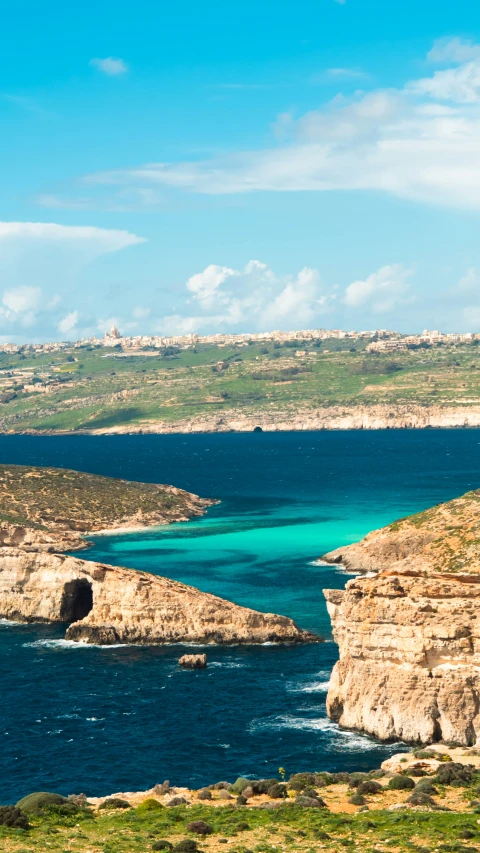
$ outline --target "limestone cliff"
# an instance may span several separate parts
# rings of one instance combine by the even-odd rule
[[[478,538],[480,515],[480,494],[472,491],[461,498],[398,522],[370,534],[362,542],[328,553],[324,559],[358,570],[377,573],[349,580],[344,591],[324,590],[335,639],[339,646],[340,658],[333,671],[327,698],[328,715],[342,726],[367,732],[382,739],[399,739],[429,743],[444,739],[470,745],[480,738],[480,549]]]
[[[123,643],[155,644],[171,642],[220,643],[310,642],[318,638],[299,628],[287,617],[261,613],[234,604],[180,583],[132,569],[114,567],[58,553],[88,546],[81,532],[154,525],[183,520],[202,513],[211,502],[170,486],[135,483],[59,469],[47,469],[18,466],[0,466],[0,618],[27,622],[40,621],[70,623],[65,636],[71,640],[102,644]]]
[[[66,639],[102,644],[122,643],[155,644],[172,642],[221,643],[307,642],[317,639],[310,634],[296,627],[292,620],[285,617],[261,613],[234,604],[175,581],[130,569],[114,567],[59,554],[27,553],[19,549],[0,549],[0,616],[11,620],[28,621],[69,622]]]

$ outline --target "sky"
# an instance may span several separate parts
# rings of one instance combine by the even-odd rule
[[[3,0],[0,39],[0,341],[73,340],[103,334],[114,322],[125,335],[260,331],[311,328],[480,331],[480,5],[467,0],[407,0],[394,4],[379,0],[145,0],[84,0],[80,5],[51,0]]]

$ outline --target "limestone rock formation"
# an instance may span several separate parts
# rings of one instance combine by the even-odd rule
[[[202,514],[211,502],[170,486],[136,483],[63,470],[0,465],[0,618],[28,622],[40,621],[70,623],[65,636],[70,640],[103,645],[121,643],[154,644],[182,642],[219,643],[311,642],[317,640],[313,635],[300,629],[287,617],[261,613],[232,603],[172,580],[131,569],[111,566],[64,555],[59,551],[88,547],[88,542],[82,538],[82,532],[153,525],[182,520]]]
[[[480,541],[478,537],[480,522],[480,490],[474,490],[456,499],[399,520],[381,529],[373,531],[358,543],[340,548],[323,555],[322,559],[327,562],[340,563],[346,568],[361,572],[412,569],[423,571],[471,572],[480,571]]]
[[[185,654],[178,661],[179,665],[185,668],[190,669],[201,669],[207,667],[207,654]]]
[[[370,534],[361,542],[327,554],[324,559],[355,569],[379,573],[349,580],[344,591],[324,590],[340,657],[333,671],[327,698],[328,715],[342,726],[361,730],[385,740],[401,739],[411,742],[457,741],[470,746],[480,739],[480,554],[477,531],[480,520],[480,494],[471,492],[461,498],[398,522]]]

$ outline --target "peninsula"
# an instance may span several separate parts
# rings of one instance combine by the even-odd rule
[[[480,737],[480,545],[478,533],[480,523],[480,491],[472,491],[462,497],[404,519],[371,533],[360,542],[326,554],[323,559],[367,575],[349,581],[344,591],[324,590],[335,639],[339,646],[340,659],[334,668],[327,699],[328,715],[342,726],[367,732],[385,740],[402,739],[408,742],[430,743],[446,740],[472,746]]]
[[[132,569],[116,567],[85,560],[62,553],[87,547],[86,533],[156,526],[201,515],[212,502],[171,486],[130,482],[61,469],[24,466],[0,465],[0,618],[28,622],[38,621],[68,623],[66,639],[89,643],[109,644],[120,643],[157,644],[169,642],[220,643],[308,642],[318,640],[313,635],[298,628],[291,619],[245,608],[178,582]]]

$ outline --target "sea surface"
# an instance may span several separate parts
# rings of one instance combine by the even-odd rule
[[[281,765],[289,773],[302,770],[370,769],[403,745],[381,743],[359,734],[341,730],[326,718],[325,699],[331,669],[337,658],[321,589],[342,587],[349,578],[335,567],[316,564],[315,559],[329,549],[358,540],[370,530],[480,485],[480,430],[456,430],[140,436],[0,437],[0,462],[59,466],[136,480],[170,483],[221,501],[201,519],[140,533],[94,538],[94,546],[82,557],[133,567],[174,578],[248,606],[293,617],[299,625],[325,636],[326,643],[301,647],[208,647],[209,667],[202,672],[181,671],[176,662],[186,647],[88,647],[64,642],[65,626],[0,624],[0,803],[10,803],[34,789],[94,795],[145,789],[168,778],[172,784],[197,786],[242,775],[274,776]]]

